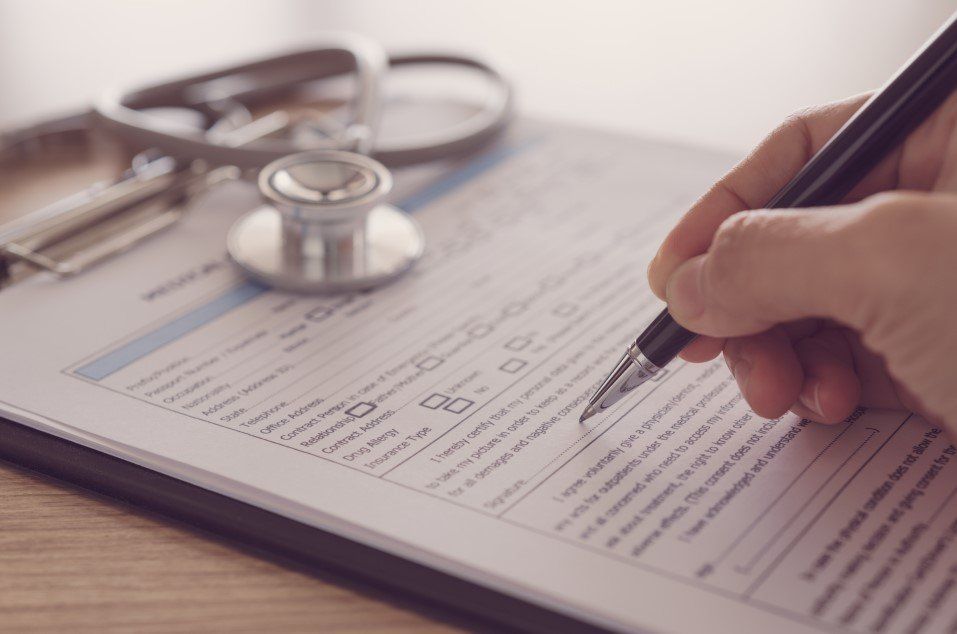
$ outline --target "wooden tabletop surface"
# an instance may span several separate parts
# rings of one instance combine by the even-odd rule
[[[462,631],[442,615],[423,612],[423,607],[399,603],[395,597],[341,578],[323,578],[279,565],[188,528],[0,461],[0,632],[311,632],[442,633]]]

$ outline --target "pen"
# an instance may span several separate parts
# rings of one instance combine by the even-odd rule
[[[938,107],[957,85],[957,12],[901,69],[885,86],[870,98],[860,109],[767,204],[766,208],[814,207],[838,203],[877,163],[901,142],[903,138]],[[592,397],[580,418],[582,422],[613,405],[657,373],[698,335],[677,324],[666,308],[642,331]]]

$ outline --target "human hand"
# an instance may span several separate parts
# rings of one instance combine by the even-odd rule
[[[680,356],[699,363],[722,353],[750,406],[760,415],[772,418],[789,411],[823,423],[840,422],[858,406],[911,409],[957,433],[957,133],[957,95],[952,96],[851,192],[843,205],[809,210],[760,210],[760,206],[785,184],[866,100],[866,95],[800,113],[788,119],[690,209],[664,241],[648,270],[651,286],[680,324],[701,335]]]

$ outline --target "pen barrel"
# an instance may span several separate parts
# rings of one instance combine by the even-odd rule
[[[941,105],[957,86],[957,14],[955,14],[903,68],[865,103],[844,125],[765,206],[769,208],[811,207],[837,204],[895,147]]]

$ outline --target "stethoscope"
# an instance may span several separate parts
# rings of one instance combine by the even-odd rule
[[[239,218],[228,231],[227,248],[231,259],[251,278],[273,287],[298,292],[335,292],[370,288],[396,278],[411,267],[423,254],[424,236],[416,220],[386,201],[393,184],[388,166],[397,167],[468,154],[495,138],[507,126],[513,96],[508,82],[492,66],[468,56],[424,54],[388,56],[379,45],[358,36],[339,36],[324,46],[134,90],[111,93],[95,105],[93,116],[85,121],[141,152],[126,178],[117,183],[133,190],[128,202],[137,202],[135,180],[151,197],[165,189],[187,195],[196,188],[258,170],[257,184],[265,204]],[[389,139],[381,134],[384,83],[392,69],[429,67],[479,74],[486,85],[484,97],[464,118],[422,134]],[[45,242],[27,230],[0,235],[0,249],[44,268],[57,271],[34,246]],[[347,113],[330,114],[296,104],[313,102],[320,84],[348,79],[355,85],[351,91],[340,85],[335,89],[349,95]],[[31,134],[8,135],[22,150]],[[101,191],[83,203],[89,212],[97,207]],[[58,262],[60,273],[72,273],[79,265]],[[33,127],[36,137],[51,127]]]

